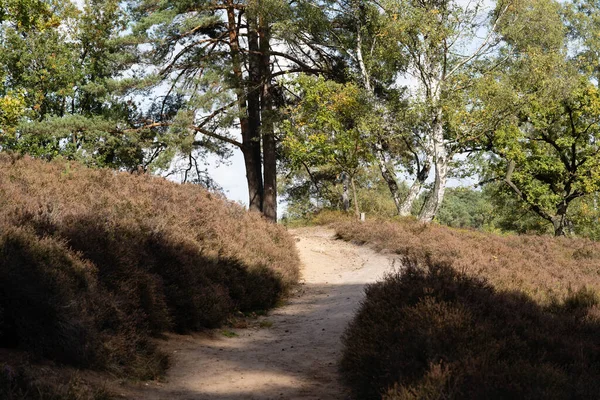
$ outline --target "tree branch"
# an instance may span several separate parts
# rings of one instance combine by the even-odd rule
[[[530,201],[529,197],[516,186],[512,181],[512,175],[514,171],[516,165],[514,161],[509,161],[509,163],[504,181],[519,197],[529,205],[529,207],[541,217],[553,223],[553,218],[549,214],[542,210],[540,206]]]
[[[489,43],[495,31],[499,21],[502,17],[507,11],[511,3],[509,2],[499,14],[491,28],[487,36],[484,40],[482,44],[468,57],[464,60],[458,63],[445,77],[449,77],[454,74],[457,70],[461,68],[472,60],[478,57]]]

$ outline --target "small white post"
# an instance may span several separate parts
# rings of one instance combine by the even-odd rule
[[[360,213],[360,221],[363,222],[366,220],[366,213],[362,212],[364,213]]]

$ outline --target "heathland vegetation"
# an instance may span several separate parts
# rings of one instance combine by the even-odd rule
[[[600,281],[598,277],[600,262],[600,243],[584,239],[572,239],[527,235],[499,235],[418,223],[412,219],[393,222],[377,221],[363,223],[341,222],[334,226],[340,238],[400,255],[406,268],[387,276],[383,281],[366,287],[366,298],[344,337],[345,348],[341,366],[344,376],[357,398],[366,399],[477,399],[587,399],[597,396],[600,373],[598,336],[600,332]]]
[[[105,169],[90,169],[73,162],[51,162],[0,155],[0,348],[23,351],[35,360],[49,360],[65,365],[108,372],[115,376],[143,379],[160,378],[167,366],[167,357],[157,349],[152,339],[166,332],[186,332],[217,327],[236,311],[257,311],[272,308],[298,279],[299,261],[290,238],[282,227],[267,223],[257,214],[248,213],[241,207],[195,185],[182,185],[146,175],[133,175]],[[32,387],[16,361],[2,365],[0,372],[0,398],[28,398],[44,387]]]
[[[397,222],[337,225],[339,236],[406,256],[407,271],[368,288],[366,302],[346,334],[343,370],[359,398],[376,397],[385,390],[389,398],[591,398],[598,394],[597,304],[600,222],[600,2],[589,0],[0,0],[0,348],[23,351],[39,360],[140,378],[159,377],[168,362],[151,340],[165,332],[186,332],[218,326],[233,312],[272,308],[298,278],[298,260],[292,242],[278,222],[278,200],[286,200],[286,221],[326,220],[338,210],[351,219],[363,212]],[[244,171],[229,174],[247,185],[247,208],[225,201],[207,166],[216,160],[224,166],[234,151],[243,157]],[[36,390],[10,363],[0,371],[0,397],[24,397]],[[453,181],[470,188],[450,188]]]

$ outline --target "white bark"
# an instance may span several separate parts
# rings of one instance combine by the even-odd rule
[[[431,115],[430,136],[427,143],[429,153],[433,158],[435,178],[433,187],[427,198],[419,216],[420,221],[428,223],[434,219],[443,200],[446,186],[448,167],[448,156],[446,146],[444,140],[443,111],[441,103],[441,99],[442,91],[445,80],[444,68],[439,60],[435,60],[435,55],[433,59],[427,57],[424,65],[424,76],[428,77],[426,86],[427,90],[427,101],[430,107]]]
[[[373,90],[370,81],[370,76],[366,67],[363,56],[362,51],[362,42],[361,25],[362,24],[358,23],[358,17],[357,20],[357,37],[356,56],[359,66],[361,73],[362,78],[366,89],[368,93],[372,94]]]
[[[431,162],[429,155],[424,163],[417,172],[417,176],[415,180],[409,189],[408,194],[401,205],[399,212],[399,216],[407,216],[411,215],[411,211],[413,207],[413,205],[421,191],[427,178],[429,174]]]
[[[442,108],[438,104],[438,108],[435,112],[432,123],[431,142],[434,165],[435,177],[434,185],[419,216],[419,220],[423,222],[431,222],[435,217],[443,201],[447,180],[449,158],[444,139]]]
[[[342,200],[343,208],[345,212],[348,212],[350,208],[350,198],[349,193],[350,179],[348,174],[344,172],[342,172],[342,176],[341,177],[343,189],[342,196]]]
[[[412,208],[415,201],[418,197],[423,185],[419,180],[415,180],[409,189],[408,195],[406,197],[404,201],[400,206],[398,214],[401,216],[410,216],[411,214]]]
[[[395,176],[394,172],[389,169],[387,164],[383,150],[383,147],[378,140],[374,146],[375,152],[375,157],[378,163],[379,168],[382,176],[384,180],[387,184],[391,194],[393,200],[399,215],[402,215],[401,210],[403,203],[400,197],[398,185]]]
[[[374,145],[374,154],[378,164],[381,174],[389,189],[399,216],[407,216],[411,215],[412,208],[414,203],[418,197],[425,182],[429,174],[432,150],[428,149],[427,159],[423,165],[418,167],[417,176],[410,188],[407,196],[402,200],[399,193],[399,187],[395,176],[395,172],[390,170],[387,164],[386,159],[381,141],[378,139]],[[385,115],[385,109],[377,102],[368,71],[364,59],[362,51],[362,44],[361,26],[357,23],[357,39],[356,56],[364,86],[367,91],[373,98],[375,102],[375,108],[378,113]]]
[[[402,215],[401,211],[403,204],[402,200],[400,198],[398,185],[395,177],[395,173],[388,168],[382,144],[378,139],[374,145],[374,154],[377,161],[382,176],[387,185],[399,215]],[[369,74],[365,64],[362,52],[362,38],[360,24],[358,24],[357,31],[357,37],[356,58],[358,62],[364,86],[366,90],[373,98],[376,101],[371,83]],[[375,107],[378,112],[384,112],[381,106],[376,102]]]

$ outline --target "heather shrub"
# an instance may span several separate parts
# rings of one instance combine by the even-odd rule
[[[584,399],[597,397],[600,379],[600,349],[596,339],[600,333],[600,243],[587,240],[525,235],[497,235],[469,230],[454,229],[433,224],[423,225],[409,218],[393,221],[341,222],[335,225],[338,235],[342,238],[404,256],[407,269],[389,276],[383,281],[368,287],[365,302],[344,336],[343,374],[358,398],[413,399]]]
[[[160,376],[166,367],[166,359],[149,340],[147,328],[137,315],[126,310],[114,295],[98,284],[96,268],[88,261],[84,261],[75,253],[68,249],[64,243],[48,237],[38,237],[28,229],[0,225],[0,303],[2,307],[2,328],[0,332],[0,347],[20,349],[28,352],[39,359],[45,358],[82,367],[95,367],[108,370],[116,374],[148,379]]]
[[[106,400],[114,398],[102,385],[93,384],[83,379],[75,373],[63,371],[55,366],[36,367],[26,362],[21,361],[17,363],[0,363],[0,397],[4,400]]]
[[[344,352],[341,367],[345,379],[358,399],[384,398],[389,400],[428,399],[595,399],[600,389],[600,344],[597,340],[600,330],[600,319],[595,308],[599,302],[586,291],[571,294],[572,301],[543,307],[521,292],[497,290],[484,279],[458,272],[448,264],[428,261],[423,269],[407,258],[405,271],[391,274],[384,281],[367,286],[365,299],[343,338]]]
[[[2,329],[0,333],[0,346],[28,350],[37,355],[75,364],[89,364],[93,362],[99,342],[93,314],[97,293],[94,267],[67,250],[64,244],[50,238],[38,238],[33,233],[21,228],[9,227],[0,225],[0,302],[3,306],[2,319]]]
[[[499,235],[471,230],[455,229],[434,224],[422,224],[412,219],[400,219],[394,222],[375,220],[362,223],[343,222],[335,225],[336,232],[341,238],[359,243],[367,243],[377,249],[384,250],[422,262],[430,260],[434,262],[451,263],[455,269],[473,276],[485,277],[497,289],[514,290],[526,293],[539,303],[547,305],[555,301],[561,301],[584,286],[595,292],[600,292],[600,242],[595,242],[588,239],[558,238],[548,236],[526,235]]]
[[[0,263],[0,347],[20,348],[60,362],[107,370],[119,376],[133,376],[145,379],[158,377],[167,366],[166,357],[155,349],[152,338],[166,331],[182,332],[217,327],[236,310],[249,311],[269,308],[285,295],[298,278],[299,262],[292,240],[282,227],[265,222],[259,215],[247,212],[241,207],[194,185],[180,185],[158,178],[83,167],[75,163],[47,162],[25,158],[13,158],[0,153],[0,223],[2,235]]]

